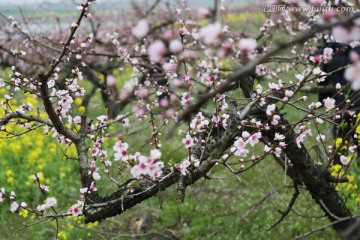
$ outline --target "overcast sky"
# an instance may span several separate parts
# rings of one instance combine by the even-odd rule
[[[71,1],[67,0],[0,0],[0,5],[25,5],[32,4],[51,3],[58,3],[66,1],[68,1],[68,3],[71,3]],[[188,0],[190,4],[191,3],[195,3],[194,2],[198,4],[200,3],[204,3],[205,5],[212,4],[213,2],[213,0]],[[246,0],[226,0],[226,2],[234,2],[238,3],[242,2],[246,2]],[[113,1],[125,3],[124,2],[130,3],[132,1],[128,0],[110,0],[110,1],[115,2]],[[100,2],[105,2],[109,0],[97,0]],[[81,2],[80,0],[78,1],[75,2]],[[86,0],[82,0],[84,1]],[[1,8],[0,10],[1,12]]]
[[[39,4],[43,2],[58,2],[61,0],[0,0],[0,4],[29,4],[34,3]]]

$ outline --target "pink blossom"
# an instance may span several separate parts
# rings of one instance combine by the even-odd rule
[[[94,192],[92,191],[97,191],[97,189],[95,185],[95,182],[91,182],[90,189],[90,191]]]
[[[157,178],[158,177],[162,174],[163,162],[159,161],[156,162],[154,158],[149,157],[141,156],[140,155],[138,164],[132,167],[130,171],[133,177],[137,177],[141,175],[148,175],[153,178]],[[159,156],[159,153],[153,152],[152,154],[157,157]]]
[[[41,184],[40,185],[41,190],[45,191],[49,191],[49,188],[51,187]]]
[[[349,57],[352,62],[356,62],[360,60],[360,58],[359,54],[355,51],[352,50],[351,52],[350,50]]]
[[[106,160],[104,163],[106,167],[112,166],[112,162],[110,160]]]
[[[311,130],[312,129],[308,129],[306,130],[301,133],[299,133],[299,134],[295,141],[296,141],[296,145],[297,143],[298,148],[302,148],[301,143],[303,143],[307,136],[308,137],[310,135],[312,135]]]
[[[129,146],[128,143],[124,142],[123,143],[120,139],[120,141],[117,141],[114,146],[113,149],[115,151],[119,152],[123,150],[127,150]]]
[[[77,116],[73,118],[73,122],[76,124],[80,124],[81,122],[81,117],[79,116]]]
[[[14,191],[11,191],[9,199],[12,201],[14,201],[16,199],[16,195]]]
[[[242,38],[239,42],[238,46],[240,50],[240,51],[244,52],[249,53],[256,49],[257,45],[257,43],[255,39],[249,38]]]
[[[179,40],[175,39],[176,40],[172,40],[169,45],[169,49],[172,53],[177,54],[181,52],[183,48],[181,42]]]
[[[187,133],[186,138],[185,137],[182,141],[183,144],[185,144],[185,146],[187,149],[192,147],[194,144],[194,139],[188,134],[190,133]]]
[[[259,140],[262,136],[261,132],[256,132],[258,133],[255,133],[249,137],[248,142],[249,142],[251,146],[253,146],[258,143],[259,143]]]
[[[247,139],[249,136],[250,138],[250,133],[247,131],[243,131],[242,134],[242,138]]]
[[[216,115],[213,115],[211,121],[217,125],[220,121],[220,117]]]
[[[280,116],[276,114],[274,115],[273,115],[272,119],[271,124],[275,126],[278,125],[280,118]]]
[[[197,168],[200,166],[200,161],[198,160],[194,162],[194,167]]]
[[[248,155],[249,151],[249,150],[245,148],[247,143],[247,141],[245,142],[242,138],[238,138],[234,143],[234,148],[231,149],[231,150],[234,154],[236,156],[246,157]]]
[[[309,60],[314,63],[318,63],[322,61],[322,56],[320,55],[314,55],[316,56],[311,56],[310,55]]]
[[[258,76],[262,76],[266,75],[268,70],[267,66],[260,64],[256,66],[256,68],[255,72]]]
[[[183,37],[187,35],[189,35],[189,31],[184,27],[180,28],[178,31],[180,36]]]
[[[107,75],[106,78],[105,82],[106,80],[106,85],[109,86],[115,86],[116,84],[115,77],[112,75]]]
[[[82,214],[83,212],[84,202],[80,201],[79,201],[71,207],[68,211],[69,214],[72,214],[72,216],[78,216]]]
[[[348,165],[350,161],[350,159],[343,155],[341,155],[340,158],[341,163],[344,165]]]
[[[274,152],[275,156],[280,157],[281,155],[282,149],[280,147],[276,147],[274,150]]]
[[[266,153],[270,153],[271,151],[271,147],[270,147],[267,145],[265,145],[264,148],[264,152]]]
[[[137,96],[141,98],[141,99],[145,99],[148,95],[149,94],[147,89],[145,87],[141,86],[137,91]]]
[[[173,37],[173,31],[170,29],[166,29],[163,34],[162,37],[164,39],[168,41],[170,41]]]
[[[108,122],[108,117],[105,115],[101,115],[97,117],[97,120],[99,120],[101,124],[104,124]]]
[[[38,205],[37,208],[37,210],[41,212],[45,210],[46,209],[46,205],[44,204],[40,205]]]
[[[92,174],[93,179],[96,180],[100,180],[101,178],[100,174],[98,172],[94,171]]]
[[[245,148],[247,143],[241,138],[237,139],[234,143],[234,145],[237,149],[241,149]]]
[[[336,26],[332,28],[332,34],[335,40],[338,42],[342,43],[350,41],[351,37],[351,34],[345,27],[341,26]]]
[[[295,74],[295,76],[298,80],[300,83],[304,80],[304,75],[302,74]],[[315,68],[313,72],[314,74],[318,74],[321,72],[317,72],[316,69],[318,68]]]
[[[55,81],[52,79],[47,82],[48,88],[51,88],[55,86]]]
[[[211,13],[208,9],[204,8],[199,8],[197,12],[197,17],[200,19],[205,19],[210,17],[211,15]]]
[[[326,135],[318,134],[316,138],[317,141],[319,142],[324,141],[326,137],[324,136]]]
[[[88,192],[88,188],[86,186],[85,188],[81,188],[80,191],[81,194],[84,194]]]
[[[326,106],[326,111],[328,111],[334,108],[335,108],[335,99],[328,97],[327,98],[323,100],[324,104],[325,108]]]
[[[47,208],[49,208],[53,206],[57,203],[57,200],[53,197],[49,198],[48,199],[47,197],[46,202],[45,204]]]
[[[360,61],[356,62],[352,65],[348,67],[345,71],[344,76],[345,77],[347,81],[351,82],[351,88],[356,91],[359,90],[360,90]]]
[[[18,209],[19,205],[15,200],[14,202],[12,202],[10,209],[11,212],[14,212]]]
[[[162,154],[160,151],[161,150],[156,149],[154,149],[150,151],[150,154],[151,158],[156,159],[160,159],[160,158]]]
[[[276,105],[275,104],[271,104],[269,105],[268,105],[266,110],[266,114],[269,116],[273,115],[273,113],[274,113],[276,109]]]
[[[290,97],[292,97],[294,93],[293,91],[289,90],[285,90],[285,96]]]
[[[323,53],[323,58],[325,61],[326,62],[330,62],[332,59],[333,49],[331,48],[324,48]]]
[[[323,105],[319,102],[315,102],[317,103],[312,102],[308,107],[309,110],[316,109],[322,106]]]
[[[232,43],[229,41],[224,41],[221,45],[221,47],[218,52],[217,56],[221,58],[225,57],[231,53],[232,49]]]
[[[91,151],[92,156],[97,156],[100,150],[98,149],[100,148],[94,147]]]
[[[221,40],[220,38],[222,33],[222,29],[220,23],[216,22],[217,23],[211,24],[201,28],[199,31],[199,35],[201,40],[203,41],[205,45],[216,45],[220,44]]]
[[[190,102],[192,98],[189,92],[185,92],[185,94],[184,92],[181,98],[181,103],[183,106]]]
[[[356,151],[357,147],[358,146],[355,145],[351,146],[348,148],[351,153],[354,153]]]
[[[148,21],[145,19],[141,19],[137,24],[132,30],[132,33],[136,38],[141,39],[145,37],[148,33],[150,29]]]
[[[185,160],[180,164],[179,169],[182,175],[186,175],[186,170],[189,165],[190,167],[190,162],[187,160]]]
[[[197,126],[197,128],[199,132],[206,131],[208,128],[209,122],[208,120],[204,120],[200,122]]]
[[[315,119],[316,123],[321,124],[325,122],[321,119],[321,118],[317,118]]]
[[[234,153],[235,156],[246,157],[248,155],[249,151],[249,150],[244,148],[242,149],[237,149]]]
[[[4,188],[1,188],[0,195],[0,202],[4,202],[3,201],[5,198],[6,197],[5,190]]]
[[[196,52],[189,50],[184,50],[183,57],[185,59],[194,59],[198,56]]]
[[[170,72],[175,73],[177,70],[178,64],[174,62],[167,62],[169,63],[164,63],[162,67],[163,67],[163,68],[166,72]]]
[[[155,62],[160,62],[162,59],[164,55],[167,51],[165,44],[160,40],[156,40],[149,46],[148,51],[150,61]]]
[[[154,178],[160,177],[160,176],[162,173],[162,169],[164,166],[163,162],[157,161],[159,162],[154,162],[153,164],[148,167],[148,175],[153,178],[156,179]]]
[[[123,161],[127,161],[129,158],[128,151],[124,150],[120,150],[122,151],[115,152],[114,156],[114,160],[117,161],[121,159]]]
[[[146,115],[147,111],[146,107],[141,104],[137,104],[133,106],[132,111],[136,114],[134,115],[140,119],[144,118]]]
[[[280,141],[286,138],[285,137],[285,136],[281,134],[277,133],[275,133],[274,141],[275,140]]]
[[[222,127],[226,129],[227,127],[227,122],[230,116],[231,115],[226,114],[222,114],[224,115],[221,115],[221,125],[224,126]]]

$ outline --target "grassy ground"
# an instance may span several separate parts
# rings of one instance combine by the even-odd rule
[[[210,175],[214,179],[210,181],[200,181],[188,189],[186,199],[184,204],[177,203],[176,198],[175,188],[171,188],[158,196],[128,211],[122,215],[106,220],[95,227],[88,229],[83,225],[78,223],[72,219],[60,220],[60,231],[65,231],[68,239],[117,239],[116,234],[125,239],[134,239],[127,234],[134,233],[140,235],[146,233],[141,239],[162,239],[161,235],[176,237],[180,239],[290,239],[295,236],[327,223],[327,219],[322,218],[323,214],[304,190],[295,205],[296,214],[292,211],[285,220],[276,227],[270,231],[266,230],[281,216],[277,211],[286,209],[293,189],[287,187],[292,182],[288,179],[284,183],[284,173],[272,159],[267,159],[252,171],[242,176],[243,183],[239,183],[223,169],[215,168]],[[22,222],[27,223],[33,222],[28,218],[25,219],[2,210],[0,226],[3,230],[0,239],[8,239],[16,237],[20,239],[47,239],[54,235],[55,227],[53,223],[42,223],[19,231]],[[310,239],[336,239],[331,229],[312,235]]]

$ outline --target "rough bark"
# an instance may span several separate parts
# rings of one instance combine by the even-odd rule
[[[272,126],[269,131],[263,131],[264,138],[263,140],[269,141],[273,144],[277,143],[273,140],[276,132],[286,136],[285,141],[287,145],[283,150],[283,151],[291,161],[292,165],[292,172],[291,177],[300,181],[304,184],[314,200],[319,205],[331,222],[335,222],[343,218],[351,217],[352,214],[345,204],[343,200],[335,189],[334,185],[328,180],[329,173],[327,169],[323,170],[319,165],[315,164],[305,146],[303,144],[300,149],[295,142],[296,136],[289,123],[283,116],[278,123],[280,127]],[[348,219],[348,220],[337,222],[339,223],[333,225],[334,230],[340,235],[344,231],[352,227],[356,223],[356,219]],[[266,121],[268,117],[263,109],[260,108],[248,116]],[[351,236],[349,236],[345,239],[360,239],[360,229],[352,232]]]

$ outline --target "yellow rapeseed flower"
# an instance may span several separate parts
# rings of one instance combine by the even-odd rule
[[[23,218],[27,218],[29,214],[29,211],[25,209],[21,209],[19,213],[19,215],[23,217]]]
[[[355,131],[356,133],[356,134],[360,135],[360,126],[357,126]]]
[[[86,109],[84,106],[80,106],[79,109],[78,109],[80,114],[81,114],[85,113]]]
[[[6,183],[12,184],[10,185],[14,184],[15,180],[14,177],[8,177],[6,181],[8,182]]]
[[[8,177],[9,177],[13,175],[13,171],[11,170],[7,170],[5,174],[7,178]]]
[[[90,229],[97,226],[98,225],[98,221],[95,222],[87,224],[87,228]]]
[[[67,233],[65,231],[61,231],[58,233],[58,237],[65,240],[67,239]]]
[[[80,106],[82,103],[82,99],[80,98],[76,98],[74,102],[76,106]]]
[[[347,175],[347,177],[349,181],[350,182],[354,182],[354,176],[351,175]]]
[[[336,138],[335,145],[337,149],[341,144],[343,139],[341,138]]]

